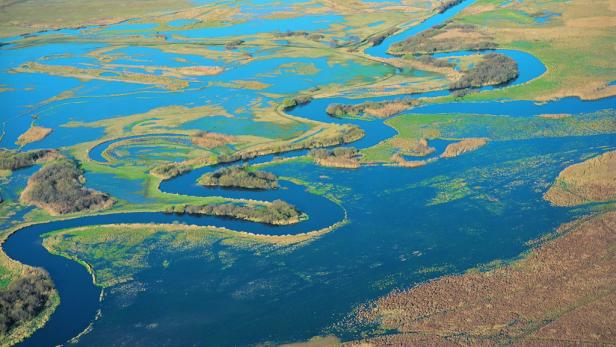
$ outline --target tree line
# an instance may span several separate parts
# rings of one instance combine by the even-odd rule
[[[457,30],[463,33],[472,33],[478,30],[476,26],[472,24],[461,24],[448,22],[433,27],[430,29],[408,38],[391,46],[389,52],[394,55],[413,54],[417,55],[432,54],[438,52],[445,52],[463,50],[478,50],[495,49],[497,46],[489,36],[484,36],[470,40],[461,40],[460,38],[454,37],[435,39],[436,36],[443,34],[450,30]]]
[[[36,164],[51,158],[56,158],[60,156],[59,152],[56,150],[43,149],[39,150],[33,150],[25,152],[18,152],[4,149],[0,149],[0,170],[15,170],[32,166]]]
[[[233,203],[227,203],[207,205],[187,205],[173,206],[165,210],[166,213],[185,214],[207,215],[233,218],[274,225],[282,225],[295,223],[300,221],[303,215],[292,205],[282,200],[275,200],[268,204],[259,206]]]

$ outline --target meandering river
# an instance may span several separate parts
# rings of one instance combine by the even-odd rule
[[[22,343],[23,346],[40,346],[61,344],[82,332],[93,320],[100,305],[99,298],[101,289],[93,284],[91,276],[82,265],[62,257],[50,254],[42,245],[42,235],[55,230],[83,226],[123,223],[171,223],[178,220],[186,224],[218,226],[235,230],[267,235],[296,234],[324,228],[344,219],[345,212],[340,206],[324,197],[307,192],[305,187],[283,180],[281,190],[253,191],[205,188],[197,185],[196,181],[201,175],[231,163],[198,169],[163,182],[160,186],[162,192],[199,196],[222,196],[230,198],[265,200],[284,199],[310,216],[308,220],[294,225],[277,227],[243,221],[211,217],[200,217],[187,215],[179,216],[160,213],[128,213],[91,216],[27,226],[15,232],[2,246],[8,256],[22,263],[47,269],[53,280],[61,297],[61,303],[47,324]],[[423,105],[413,109],[413,113],[435,114],[452,112],[475,114],[494,114],[527,117],[550,113],[563,113],[574,114],[612,108],[615,102],[614,98],[591,101],[582,101],[576,98],[567,98],[540,104],[529,101],[498,101],[475,103],[456,102],[452,103]],[[318,99],[289,111],[292,115],[324,122],[348,123],[360,126],[367,135],[351,145],[358,148],[367,148],[395,135],[395,131],[380,120],[369,121],[331,118],[324,111],[330,103],[354,104],[369,101],[380,101],[402,98],[398,96],[360,99],[334,98]],[[387,39],[381,45],[365,50],[368,54],[378,57],[387,57],[387,50],[390,45],[417,34],[447,20],[472,4],[475,0],[467,0],[423,22]],[[545,66],[536,58],[525,52],[506,50],[496,50],[515,59],[520,69],[520,76],[508,86],[527,82],[545,73]],[[302,155],[307,151],[296,151],[273,156],[262,156],[248,161],[248,164],[265,163],[277,157]],[[105,161],[101,154],[112,142],[104,142],[90,152],[93,160]],[[445,90],[434,92],[410,95],[414,98],[444,95],[450,92]],[[481,54],[486,52],[452,52],[447,55]],[[173,133],[155,136],[175,136]]]

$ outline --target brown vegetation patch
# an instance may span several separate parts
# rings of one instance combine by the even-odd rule
[[[208,131],[202,131],[192,136],[191,140],[193,144],[206,148],[211,149],[219,147],[233,142],[234,138],[231,136],[223,134],[207,132]]]
[[[378,102],[367,102],[355,105],[343,104],[338,104],[334,103],[329,105],[326,110],[327,114],[333,117],[355,117],[370,116],[378,118],[386,118],[392,116],[409,109],[418,104],[418,101],[414,99],[409,99],[407,100],[398,100]]]
[[[577,164],[568,167],[560,173],[556,181],[544,195],[545,199],[556,205],[563,206],[572,206],[592,202],[602,202],[616,199],[616,151],[611,151]]]
[[[464,153],[473,151],[478,149],[483,146],[487,143],[487,139],[483,138],[468,138],[456,143],[450,144],[447,146],[445,150],[441,155],[442,158],[449,158],[456,157]]]
[[[360,161],[359,163],[360,155],[356,148],[336,148],[332,150],[322,149],[317,149],[310,151],[310,155],[315,161],[319,165],[328,167],[347,168],[355,169],[360,167]]]
[[[217,66],[191,66],[185,67],[175,68],[173,71],[181,75],[188,76],[205,76],[216,75],[221,73],[225,70],[221,67]]]
[[[616,251],[616,211],[611,211],[574,223],[570,223],[559,229],[560,237],[533,250],[523,259],[498,269],[485,272],[469,272],[463,275],[444,277],[404,291],[395,291],[376,301],[373,307],[359,311],[357,318],[364,322],[378,322],[385,329],[395,329],[404,334],[364,341],[368,343],[382,344],[386,340],[395,345],[417,344],[420,339],[430,338],[426,345],[445,345],[453,340],[462,344],[479,345],[509,344],[518,345],[557,344],[562,343],[578,344],[582,343],[599,344],[616,342],[616,330],[613,323],[616,319]]]
[[[434,27],[409,38],[405,40],[394,44],[389,48],[388,53],[396,55],[413,54],[429,54],[439,52],[444,52],[462,50],[469,50],[492,49],[496,48],[493,38],[473,24],[462,24],[449,22],[445,24]]]
[[[392,161],[398,166],[410,168],[420,167],[426,165],[432,161],[436,160],[437,159],[427,160],[412,160],[410,161],[405,159],[400,153],[395,153],[391,158]]]
[[[52,129],[38,126],[31,126],[25,133],[21,134],[16,142],[17,145],[22,146],[41,140],[48,136],[52,131]]]
[[[562,119],[571,117],[571,115],[569,114],[543,114],[537,116],[541,118],[552,119]]]
[[[435,151],[435,147],[430,147],[427,139],[423,138],[419,139],[399,137],[395,137],[389,141],[391,145],[399,149],[401,155],[402,154],[412,156],[417,156],[419,157],[429,155]]]
[[[367,107],[364,112],[369,115],[378,118],[386,118],[397,114],[403,111],[407,110],[412,107],[406,102],[390,102],[381,104],[377,107]]]

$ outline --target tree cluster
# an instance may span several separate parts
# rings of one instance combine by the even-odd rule
[[[274,36],[283,38],[296,37],[303,37],[313,41],[317,42],[323,39],[325,35],[318,33],[313,33],[305,31],[293,31],[287,30],[289,31],[278,32],[274,32]]]
[[[0,169],[5,170],[15,170],[28,167],[52,157],[58,157],[60,154],[55,150],[34,150],[26,152],[18,152],[4,149],[0,149]]]
[[[329,105],[326,109],[326,113],[331,116],[339,118],[346,117],[354,117],[361,116],[365,114],[367,110],[377,111],[381,109],[385,109],[392,105],[397,104],[404,104],[409,107],[415,105],[417,101],[412,99],[408,99],[406,100],[395,100],[376,102],[366,102],[359,104],[343,104],[333,103]]]
[[[456,90],[480,87],[486,85],[497,85],[506,83],[518,77],[519,73],[517,63],[511,58],[502,54],[492,53],[487,55],[474,67],[465,73],[463,77],[450,85],[450,90]]]
[[[288,98],[284,100],[282,104],[282,108],[285,110],[289,110],[297,106],[299,106],[304,105],[309,103],[313,100],[312,96],[306,95],[302,95],[291,98]]]
[[[174,206],[166,210],[167,213],[184,214],[197,214],[226,217],[251,221],[268,224],[277,225],[289,224],[300,220],[302,216],[301,212],[297,210],[294,206],[281,200],[276,200],[271,203],[266,205],[260,206],[242,205],[234,203],[226,203],[214,205],[193,206],[189,205],[179,206]]]
[[[339,147],[330,150],[328,149],[314,149],[309,152],[311,156],[316,159],[323,159],[342,158],[349,159],[357,157],[359,153],[356,148],[346,147]]]
[[[12,329],[32,319],[49,306],[51,296],[53,295],[53,284],[48,276],[44,273],[40,271],[33,271],[25,276],[9,284],[7,288],[0,291],[0,335],[5,335]]]
[[[249,171],[244,167],[235,166],[237,167],[224,168],[212,173],[207,174],[201,177],[199,181],[200,185],[209,186],[234,187],[248,189],[269,189],[278,188],[277,176],[271,173],[263,171]]]
[[[176,163],[168,163],[156,167],[151,170],[151,174],[162,178],[167,179],[178,176],[187,172],[192,169],[188,166]]]
[[[83,187],[84,180],[82,175],[83,171],[77,167],[76,163],[66,158],[61,158],[47,164],[37,172],[29,179],[27,189],[22,193],[22,198],[27,202],[48,210],[54,213],[61,214],[77,212],[89,209],[96,209],[110,206],[112,202],[111,198],[106,194]]]
[[[436,8],[436,11],[439,13],[443,13],[452,7],[453,7],[463,2],[465,0],[447,0],[443,2]]]

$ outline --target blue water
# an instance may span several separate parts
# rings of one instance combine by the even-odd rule
[[[295,18],[257,19],[252,20],[242,23],[224,27],[218,27],[188,30],[182,30],[174,31],[174,34],[189,38],[205,38],[228,37],[236,37],[251,34],[268,33],[292,31],[316,31],[322,29],[326,29],[333,24],[339,23],[344,19],[338,15],[315,15],[313,16],[306,16]]]
[[[616,147],[614,135],[492,142],[478,151],[416,169],[375,166],[352,170],[324,168],[305,161],[276,164],[266,169],[282,177],[280,190],[246,191],[201,187],[195,181],[202,175],[225,165],[202,168],[160,183],[160,191],[176,194],[288,201],[310,216],[308,220],[291,226],[277,227],[230,219],[156,213],[134,213],[93,216],[29,226],[12,235],[3,246],[9,256],[27,264],[46,268],[55,282],[63,302],[47,324],[22,345],[32,346],[61,344],[84,329],[100,307],[104,317],[94,323],[94,330],[80,339],[80,345],[241,345],[298,341],[318,335],[348,314],[355,306],[400,287],[410,286],[445,274],[456,273],[496,259],[511,259],[526,249],[525,243],[584,212],[552,207],[542,199],[542,193],[565,165]],[[321,85],[358,79],[368,82],[397,72],[386,64],[332,63],[326,58],[275,58],[277,49],[261,50],[253,47],[247,50],[257,59],[248,64],[230,63],[222,75],[195,78],[188,89],[173,94],[157,87],[105,81],[82,82],[77,79],[36,74],[10,74],[8,70],[46,56],[45,64],[80,65],[95,63],[87,53],[105,44],[65,43],[26,47],[3,47],[0,56],[0,80],[16,90],[0,93],[8,127],[0,146],[15,148],[14,141],[29,125],[34,115],[38,115],[37,124],[55,129],[51,136],[27,148],[60,147],[103,138],[102,127],[65,128],[67,121],[93,122],[136,114],[169,105],[199,106],[213,99],[235,117],[211,115],[179,125],[183,130],[205,130],[229,134],[293,138],[308,129],[301,123],[285,125],[255,121],[247,105],[263,106],[279,102],[284,98],[254,91],[216,86],[211,83],[251,80],[272,84],[262,92],[288,94]],[[217,226],[267,235],[295,234],[323,228],[342,220],[347,213],[349,224],[307,245],[283,252],[267,250],[258,255],[217,244],[187,253],[154,249],[146,261],[151,266],[135,274],[134,285],[143,285],[143,291],[127,294],[120,285],[111,289],[102,303],[97,300],[99,292],[81,265],[46,252],[41,246],[41,235],[50,231],[78,226],[123,223],[180,223]],[[459,102],[418,106],[410,112],[422,114],[463,113],[529,117],[547,113],[582,114],[615,107],[615,97],[592,101],[567,98],[542,104],[507,100],[473,103]],[[333,14],[283,19],[258,18],[228,26],[183,30],[194,21],[175,22],[170,32],[197,39],[291,30],[324,30],[345,20]],[[329,104],[392,100],[402,96],[355,99],[340,97],[318,99],[289,111],[292,115],[324,122],[356,124],[367,134],[350,146],[365,149],[397,134],[381,120],[333,119],[323,112]],[[112,63],[171,67],[222,64],[220,60],[167,53],[150,47],[127,47],[112,51],[120,57]],[[139,204],[151,202],[144,191],[145,183],[108,174],[86,172],[87,186],[106,192],[123,201]],[[366,50],[370,54],[385,58],[388,46],[445,21],[475,2],[468,0]],[[496,50],[515,59],[520,68],[520,77],[508,85],[525,83],[544,74],[545,66],[533,56],[522,51]],[[473,190],[467,197],[441,204],[434,204],[441,180],[464,179]],[[15,200],[34,168],[14,172],[8,187],[0,184],[0,194]],[[127,22],[94,30],[120,35],[150,32],[154,25]],[[305,187],[283,179],[288,176],[326,188],[330,194],[342,201],[341,206],[324,196],[309,193]],[[274,7],[272,1],[249,1],[241,4],[243,11],[266,17]],[[99,143],[89,153],[91,159],[105,164],[102,153],[113,142],[137,138],[133,136]],[[277,157],[289,157],[307,154],[305,150],[253,158],[248,164],[267,163]],[[288,63],[315,65],[317,72],[305,75],[289,67]],[[65,90],[74,90],[75,97],[51,103],[42,102]],[[438,156],[450,141],[436,140],[429,143],[437,149],[430,157]],[[332,327],[336,335],[349,339],[358,337],[357,333]],[[445,90],[408,96],[412,98],[449,95]],[[484,53],[488,51],[440,53],[436,57]],[[160,133],[145,136],[175,136],[171,129],[160,129]],[[536,167],[519,165],[530,158],[542,163]],[[81,35],[85,30],[54,32],[65,35]],[[432,272],[419,271],[437,266],[443,269]],[[163,259],[172,265],[163,269]]]
[[[380,45],[372,47],[366,50],[366,53],[373,56],[385,58],[388,58],[387,50],[391,44],[402,41],[408,38],[416,35],[420,33],[446,21],[473,4],[477,0],[466,0],[442,13],[434,15],[417,25],[411,27],[398,34],[390,36],[383,41]]]

